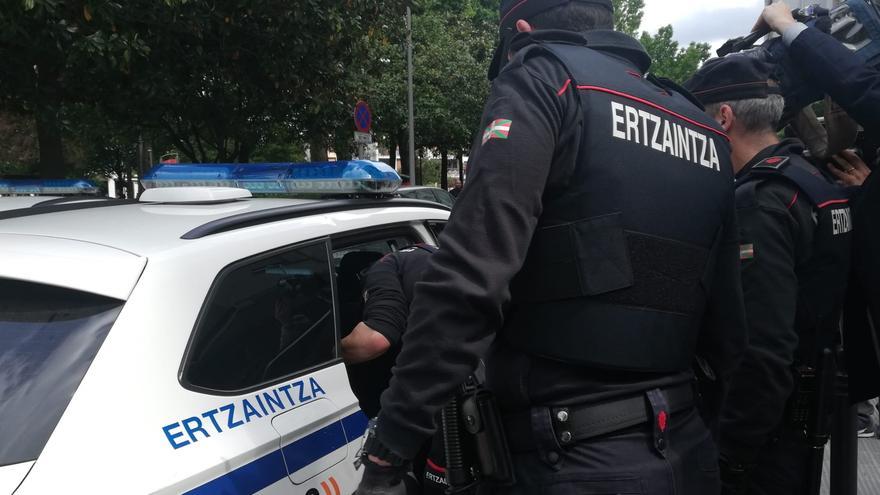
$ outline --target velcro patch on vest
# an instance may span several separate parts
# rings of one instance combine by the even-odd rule
[[[781,156],[773,156],[765,159],[757,164],[752,168],[757,169],[767,169],[778,170],[785,166],[789,162],[789,157]]]
[[[741,261],[754,259],[755,253],[754,244],[744,244],[740,246],[740,259]]]

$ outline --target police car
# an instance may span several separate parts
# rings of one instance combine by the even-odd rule
[[[367,422],[350,388],[337,341],[359,321],[360,272],[380,255],[417,242],[436,243],[436,234],[448,218],[448,209],[436,203],[389,197],[400,182],[394,171],[381,163],[355,161],[296,165],[168,165],[158,167],[143,181],[148,188],[138,201],[70,201],[0,210],[0,492],[20,495],[62,493],[114,494],[143,493],[228,494],[239,493],[337,495],[353,493],[362,473],[357,454]],[[313,195],[312,199],[277,197],[292,193]],[[274,197],[254,199],[256,193],[269,193]]]

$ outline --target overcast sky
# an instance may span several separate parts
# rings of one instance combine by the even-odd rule
[[[744,35],[750,31],[765,3],[763,0],[645,0],[644,16],[641,28],[653,34],[662,26],[672,23],[675,39],[682,45],[687,45],[690,41],[707,42],[717,49],[727,39]]]

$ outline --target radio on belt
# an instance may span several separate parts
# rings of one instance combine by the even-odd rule
[[[401,178],[394,169],[384,163],[361,160],[305,163],[223,164],[161,164],[152,169],[141,181],[146,188],[177,187],[230,187],[247,189],[253,194],[285,195],[308,194],[357,194],[386,195],[393,194],[401,184]]]

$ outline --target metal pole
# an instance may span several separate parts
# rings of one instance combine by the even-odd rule
[[[416,185],[415,162],[414,127],[414,107],[413,84],[412,24],[411,7],[407,6],[406,14],[407,36],[407,64],[408,68],[407,72],[408,82],[407,90],[408,98],[408,127],[409,131],[408,156],[408,165],[411,185]]]
[[[832,495],[856,495],[857,491],[858,465],[858,439],[856,433],[857,416],[856,407],[850,404],[848,389],[848,376],[845,369],[839,369],[835,393],[835,405],[831,435],[831,455],[829,488]],[[844,363],[843,355],[840,351],[838,363]]]
[[[144,173],[144,144],[141,132],[139,133],[138,140],[138,168],[137,166],[138,174],[138,178],[139,180],[143,177]]]

